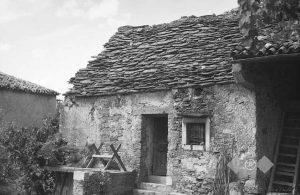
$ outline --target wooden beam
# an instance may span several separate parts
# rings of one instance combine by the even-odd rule
[[[104,144],[105,143],[100,143],[99,147],[97,148],[95,144],[92,144],[92,150],[94,150],[94,154],[99,155],[100,155],[100,150]],[[87,168],[91,168],[97,160],[95,159],[97,158],[93,158],[93,155],[90,161],[86,167]]]
[[[272,168],[271,170],[271,174],[269,182],[268,191],[269,192],[271,192],[273,188],[273,183],[275,175],[277,160],[279,152],[280,144],[282,138],[283,132],[284,123],[285,113],[283,113],[281,120],[280,129],[278,134],[276,138],[276,144],[275,142],[276,146],[275,151],[273,154],[273,163],[274,163]]]
[[[187,117],[191,117],[194,118],[192,117],[197,118],[204,118],[212,116],[212,114],[206,113],[178,113],[178,116]]]
[[[49,171],[60,172],[73,172],[77,171],[86,172],[99,172],[104,171],[98,168],[87,168],[71,167],[63,166],[51,167],[47,166],[45,167],[41,167],[44,169]]]
[[[283,60],[294,60],[292,59],[300,60],[300,53],[295,53],[293,54],[281,54],[265,56],[255,57],[250,58],[242,59],[233,60],[232,62],[233,64],[238,63],[247,64],[251,63],[264,62],[274,61]]]
[[[118,152],[114,147],[112,143],[110,146],[114,154],[113,157],[116,158],[117,162],[120,167],[121,170],[126,171],[127,171],[120,157],[117,152]],[[119,144],[118,148],[122,147],[121,146],[121,144]]]
[[[298,146],[297,157],[296,162],[295,173],[293,181],[293,189],[292,194],[294,195],[298,192],[297,185],[299,170],[300,156],[300,145],[298,142]]]
[[[116,150],[112,144],[111,143],[110,147],[115,149],[113,150],[112,148],[113,153],[113,155],[110,159],[108,163],[106,165],[104,169],[105,170],[107,170],[112,163],[114,159],[116,156],[117,155],[119,155],[117,153],[119,150],[121,146],[121,144],[119,144]],[[121,171],[121,168],[120,169]]]

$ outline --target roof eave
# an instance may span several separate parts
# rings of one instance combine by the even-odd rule
[[[25,90],[16,88],[2,87],[0,85],[0,90],[6,90],[20,92],[28,93],[33,94],[39,95],[54,96],[60,95],[61,94],[55,91],[43,92],[38,92],[29,90]]]
[[[274,61],[281,60],[299,60],[300,58],[300,53],[293,53],[291,54],[281,54],[265,56],[254,57],[242,59],[235,59],[231,62],[234,63],[240,63],[245,64],[254,63],[258,63]]]

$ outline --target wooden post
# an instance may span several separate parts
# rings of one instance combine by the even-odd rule
[[[275,175],[277,159],[278,157],[279,150],[281,139],[283,132],[285,114],[283,113],[281,124],[281,127],[279,131],[280,131],[276,140],[277,143],[276,144],[275,152],[273,158],[273,166],[271,171],[271,175],[268,188],[267,193],[268,191],[268,193],[272,191],[272,187]]]
[[[112,144],[110,146],[113,152],[113,156],[112,157],[109,161],[104,169],[105,170],[107,170],[111,164],[115,157],[116,159],[116,160],[119,166],[120,170],[127,171],[119,155],[118,156],[118,152],[121,146],[121,144],[119,144],[119,145],[116,150]]]
[[[92,150],[94,150],[94,154],[100,155],[98,154],[100,154],[100,150],[104,144],[102,143],[101,142],[98,148],[97,148],[95,144],[92,144]],[[92,156],[92,158],[86,167],[87,168],[91,168],[95,162],[96,160],[96,158],[93,158]]]
[[[295,195],[297,193],[297,189],[298,173],[299,169],[300,155],[300,145],[299,141],[300,141],[298,138],[298,145],[297,158],[296,162],[295,173],[293,181],[293,189],[292,194]]]
[[[112,157],[111,157],[109,161],[106,165],[104,169],[105,170],[107,170],[112,163],[115,157],[115,152]],[[116,150],[116,152],[118,152],[121,146],[121,145],[120,143]],[[120,167],[120,169],[121,169],[121,168]]]

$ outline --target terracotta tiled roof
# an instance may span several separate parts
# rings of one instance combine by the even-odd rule
[[[92,96],[151,91],[164,90],[173,88],[205,86],[224,83],[229,83],[233,82],[233,77],[231,73],[230,54],[231,50],[241,41],[241,37],[238,27],[238,19],[236,15],[232,14],[217,15],[212,15],[197,17],[193,16],[189,17],[184,17],[171,23],[151,26],[139,26],[135,27],[129,26],[120,27],[117,33],[110,38],[109,42],[104,45],[105,50],[95,57],[96,59],[88,63],[87,67],[78,71],[74,77],[70,79],[70,83],[73,84],[73,88],[65,94],[73,94],[79,96]]]
[[[281,44],[277,43],[271,43],[269,42],[254,50],[250,50],[250,48],[249,47],[245,47],[239,46],[234,49],[231,54],[234,59],[244,59],[256,57],[268,56],[282,54],[287,54],[300,53],[300,42],[287,41]]]
[[[30,93],[40,94],[51,95],[58,95],[58,93],[54,91],[38,85],[15,77],[4,73],[2,72],[0,72],[0,90],[2,89],[6,89],[13,90],[22,91]]]
[[[244,59],[257,57],[277,55],[280,54],[291,54],[300,53],[300,43],[299,34],[295,32],[291,33],[291,31],[287,30],[283,30],[279,24],[270,24],[259,28],[258,42],[255,47],[250,49],[249,47],[242,46],[243,42],[233,49],[231,55],[235,59]]]

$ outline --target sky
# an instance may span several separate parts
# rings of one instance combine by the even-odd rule
[[[71,86],[68,81],[80,68],[85,68],[91,57],[98,54],[103,50],[103,46],[117,30],[119,26],[130,25],[149,25],[165,23],[178,19],[183,16],[189,16],[193,15],[197,16],[213,14],[220,14],[237,7],[237,0],[0,0],[0,71],[35,83],[54,90],[60,93],[66,92]]]

